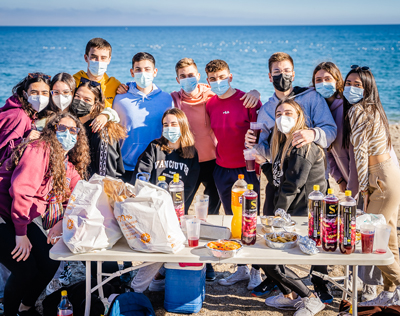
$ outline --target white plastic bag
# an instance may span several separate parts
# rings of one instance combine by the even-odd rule
[[[88,182],[80,179],[71,195],[63,220],[63,239],[68,248],[74,253],[81,253],[109,249],[122,237],[122,233],[115,218],[107,196],[104,191],[102,178],[105,178],[96,174]]]
[[[149,252],[177,253],[184,248],[184,243],[186,239],[180,228],[179,222],[175,212],[171,196],[168,192],[152,184],[137,179],[135,187],[135,198],[129,198],[122,202],[115,203],[114,210],[114,214],[117,219],[123,233],[128,242],[128,245],[134,250]]]
[[[383,214],[364,214],[356,218],[356,229],[358,229],[359,230],[364,223],[371,224],[375,226],[382,224],[386,224],[386,220]]]

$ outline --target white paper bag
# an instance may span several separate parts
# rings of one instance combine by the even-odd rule
[[[74,253],[81,253],[112,248],[115,243],[122,237],[122,233],[115,218],[107,196],[104,191],[102,179],[105,178],[96,174],[88,182],[80,179],[70,197],[68,205],[63,218],[63,239],[68,248]]]
[[[179,222],[175,212],[171,196],[167,191],[149,183],[137,179],[135,187],[135,198],[129,198],[122,202],[115,203],[114,210],[114,214],[130,247],[135,250],[147,252],[153,252],[176,253],[184,248],[184,243],[186,239],[180,228]]]

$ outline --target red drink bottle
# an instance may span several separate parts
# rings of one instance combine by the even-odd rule
[[[310,193],[308,197],[309,201],[308,208],[308,237],[316,242],[316,246],[321,246],[321,223],[320,225],[324,194],[318,190],[320,190],[319,185],[314,185],[314,191]]]
[[[342,199],[339,204],[340,221],[340,225],[339,246],[341,253],[346,254],[350,254],[355,251],[356,231],[356,200],[351,197],[351,191],[347,190],[345,192],[345,198]]]
[[[242,236],[241,240],[244,245],[254,245],[256,241],[257,212],[258,210],[258,198],[257,200],[258,195],[253,189],[253,185],[248,183],[247,188],[248,189],[242,196]]]
[[[338,198],[333,195],[333,189],[328,189],[328,195],[324,198],[323,203],[323,209],[321,220],[321,228],[322,246],[323,250],[329,252],[333,252],[337,249],[338,239]]]
[[[61,297],[61,301],[58,306],[57,311],[57,316],[73,316],[73,309],[72,305],[68,299],[67,295],[67,291],[63,290],[61,293],[62,299]]]

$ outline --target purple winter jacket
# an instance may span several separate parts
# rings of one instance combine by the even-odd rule
[[[12,151],[15,147],[19,145],[23,138],[27,136],[31,130],[32,126],[32,121],[23,109],[21,104],[17,96],[11,96],[6,102],[4,106],[0,108],[0,161],[6,159],[10,156]]]

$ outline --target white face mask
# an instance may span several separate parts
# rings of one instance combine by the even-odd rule
[[[285,134],[288,134],[295,125],[296,122],[294,118],[287,116],[282,115],[276,119],[276,123],[278,130]]]
[[[42,111],[48,104],[49,102],[49,97],[41,95],[32,95],[27,98],[28,103],[30,103],[33,109],[38,112]]]
[[[102,62],[89,60],[89,70],[93,76],[103,76],[107,69],[108,63],[106,62]]]
[[[71,104],[72,100],[72,95],[69,95],[65,96],[61,94],[59,95],[54,95],[52,98],[54,104],[63,111],[66,108]]]

